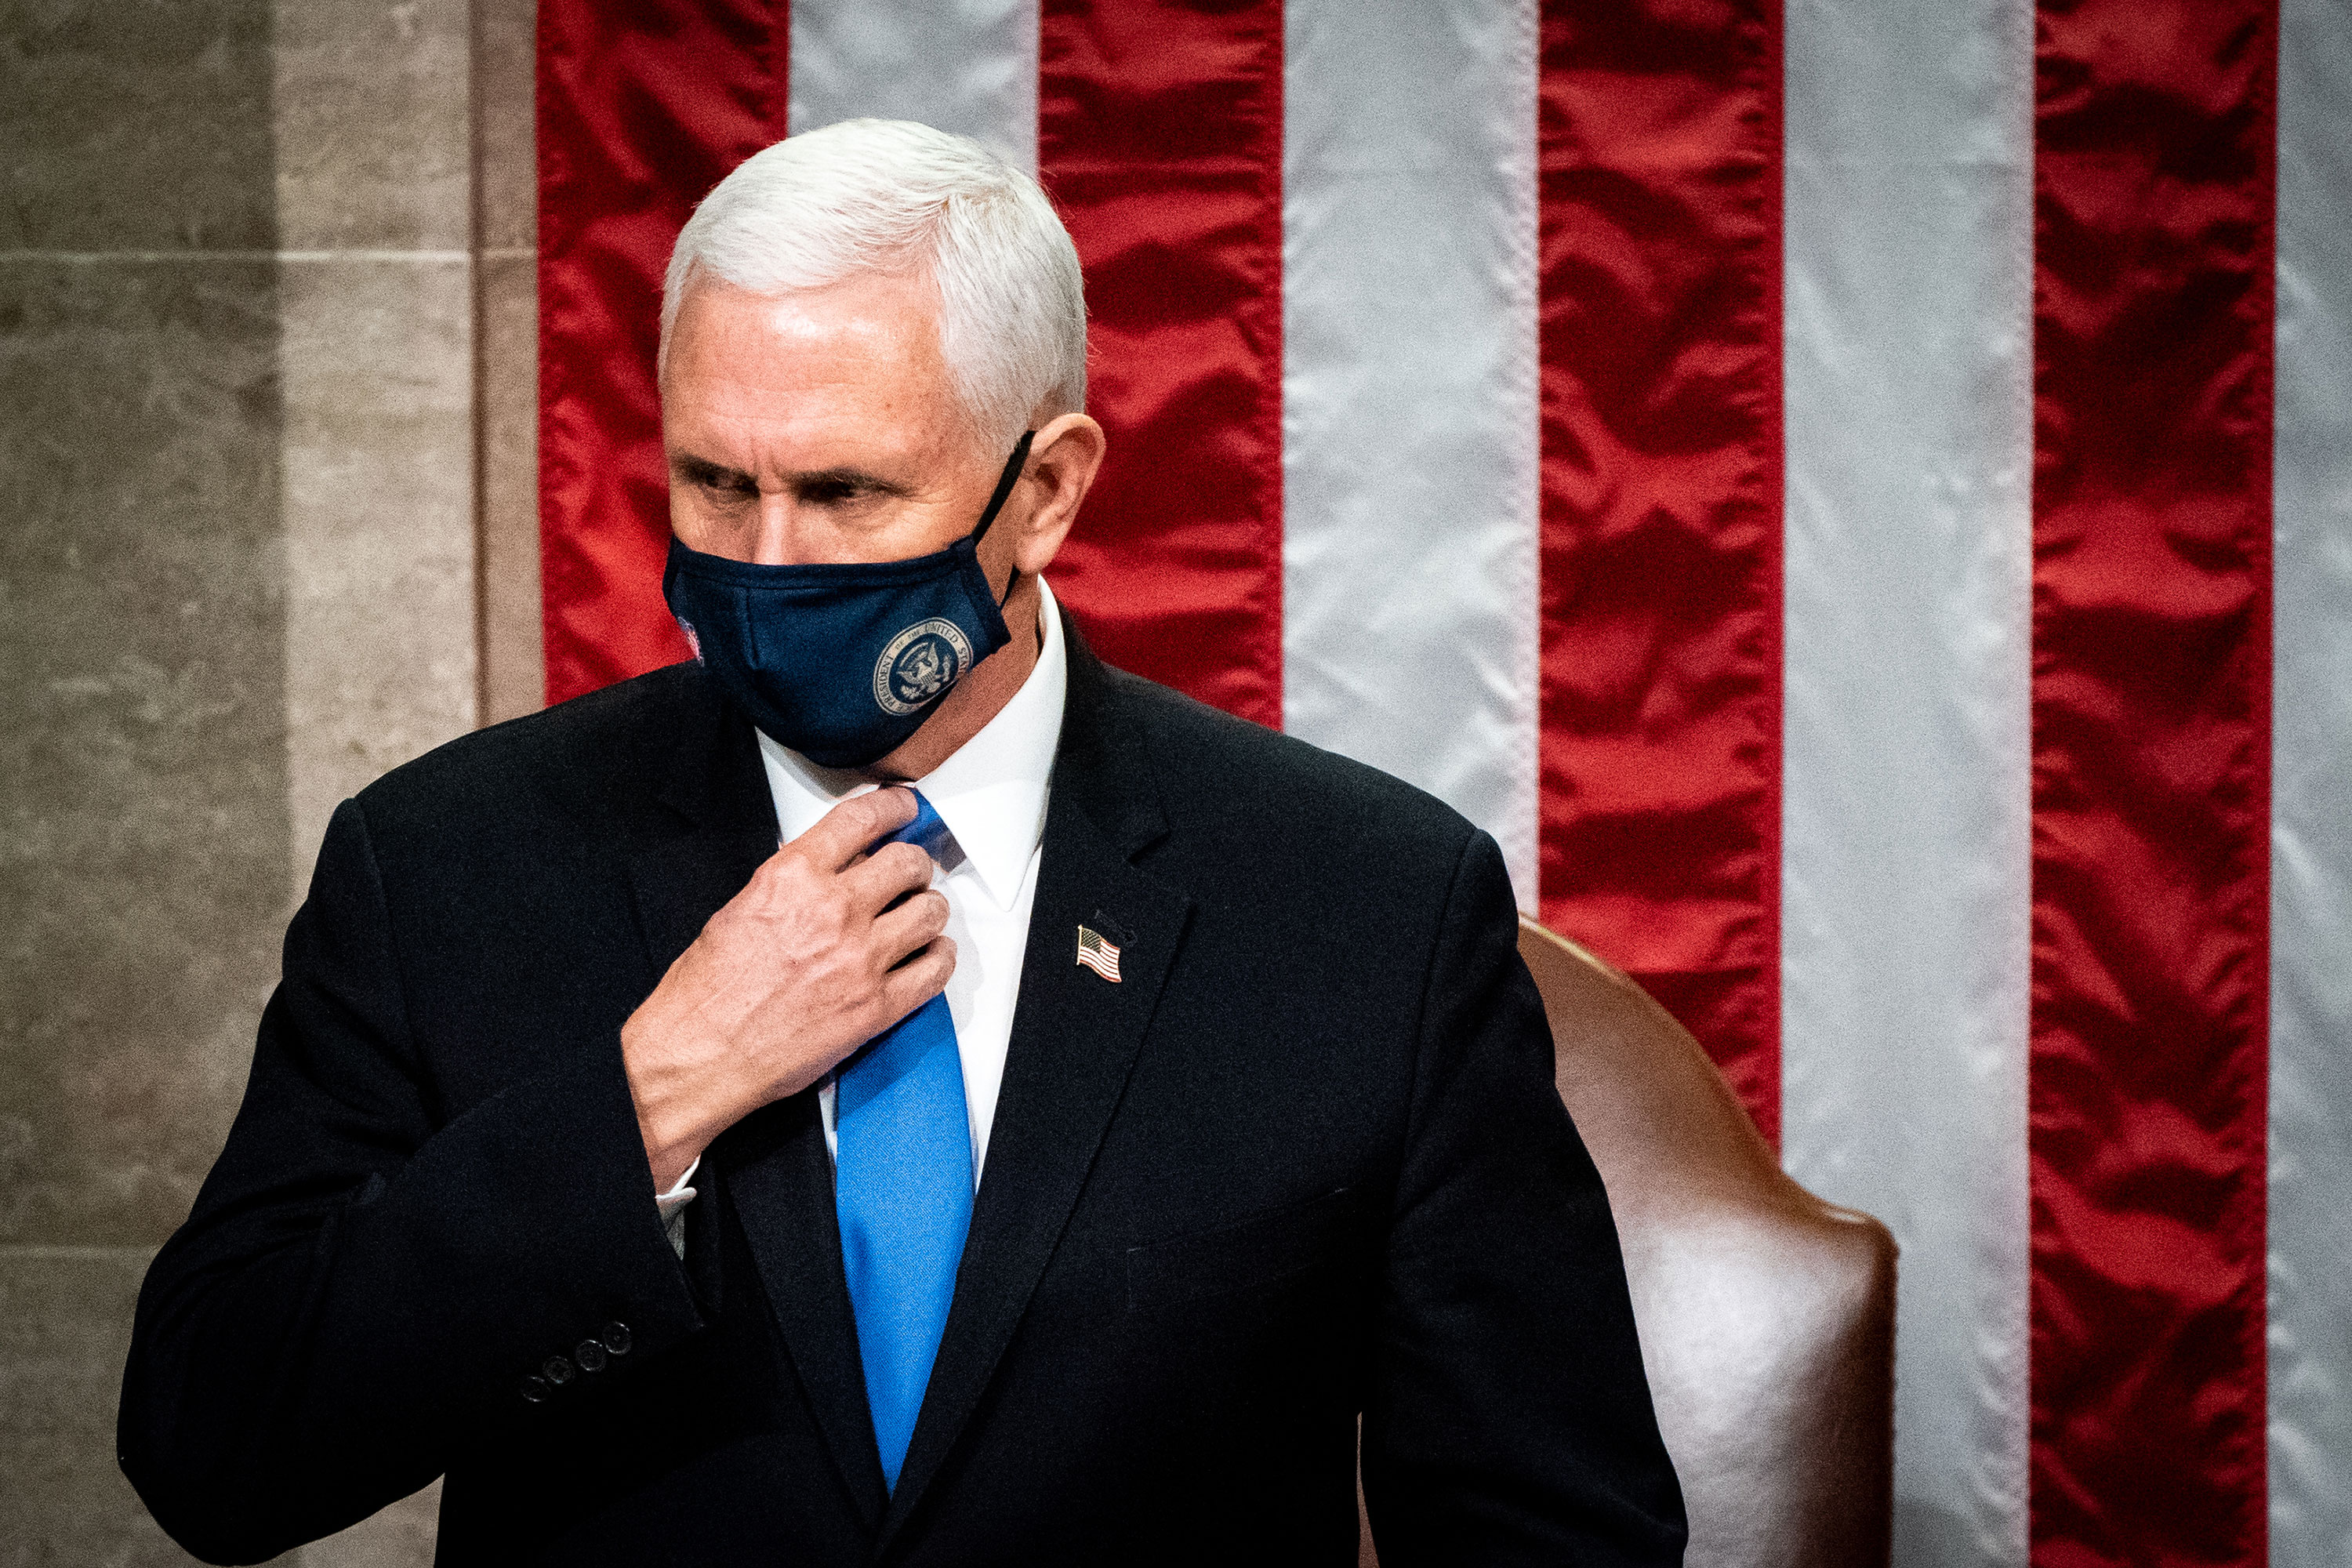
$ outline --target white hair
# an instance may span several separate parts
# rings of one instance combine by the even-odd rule
[[[751,156],[723,179],[698,206],[676,241],[665,279],[659,353],[665,364],[676,318],[688,286],[703,274],[764,296],[822,288],[858,274],[929,275],[939,289],[942,355],[974,434],[990,446],[1010,449],[1035,411],[1081,412],[1086,392],[1087,327],[1081,270],[1073,242],[1037,183],[977,141],[910,121],[858,119],[793,136]]]

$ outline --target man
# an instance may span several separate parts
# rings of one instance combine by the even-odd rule
[[[443,1563],[1352,1563],[1358,1462],[1384,1562],[1655,1564],[1680,1561],[1681,1502],[1652,1416],[1606,1198],[1551,1087],[1551,1050],[1494,843],[1410,787],[1098,665],[1044,583],[1105,451],[1084,405],[1085,320],[1075,250],[1035,185],[972,143],[914,125],[865,121],[798,137],[753,157],[713,192],[680,237],[665,292],[662,383],[674,540],[664,590],[698,658],[453,743],[382,780],[337,811],[262,1026],[248,1094],[218,1166],[146,1281],[121,1415],[121,1463],[161,1522],[200,1556],[252,1562],[346,1525],[443,1473]]]

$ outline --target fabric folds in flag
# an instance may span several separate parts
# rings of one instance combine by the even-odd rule
[[[1887,1221],[1902,1244],[1895,1561],[1921,1568],[2338,1568],[2352,1552],[2352,16],[2342,0],[910,0],[884,15],[850,0],[541,0],[541,493],[550,696],[561,699],[682,656],[656,591],[666,514],[650,358],[660,259],[691,204],[736,161],[782,133],[910,107],[1034,168],[1066,218],[1088,275],[1095,412],[1111,455],[1055,576],[1056,592],[1109,661],[1392,772],[1444,797],[1503,845],[1522,905],[1634,973],[1698,1035],[1801,1181]],[[1117,937],[1087,928],[1076,962],[1116,981]]]

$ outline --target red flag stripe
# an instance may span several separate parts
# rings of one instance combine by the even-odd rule
[[[547,696],[555,702],[687,657],[686,647],[658,594],[668,516],[654,363],[661,279],[675,237],[698,199],[741,159],[784,133],[789,11],[784,0],[644,0],[623,10],[590,0],[540,0],[538,89],[541,512]]]
[[[2262,0],[2049,0],[2038,9],[2032,993],[2029,1137],[2032,1183],[2032,1560],[2040,1566],[2264,1564],[2263,1213],[2266,1074],[2275,6]]]
[[[1541,862],[1544,919],[1630,969],[1707,1045],[1768,1134],[1777,1138],[1780,690],[1780,19],[1778,0],[1697,7],[1653,0],[1571,5],[1543,5],[1538,135],[1541,263],[1542,528]]]
[[[1106,659],[1268,726],[1281,724],[1281,204],[1283,10],[1277,0],[1240,4],[1049,0],[1041,6],[1039,175],[1070,228],[1086,268],[1095,369],[1088,402],[1116,452],[1054,571],[1055,586]]]

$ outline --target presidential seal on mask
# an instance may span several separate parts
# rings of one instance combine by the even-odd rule
[[[954,623],[933,618],[907,628],[887,647],[876,663],[876,700],[881,707],[898,714],[919,712],[945,692],[972,663],[971,641]]]

